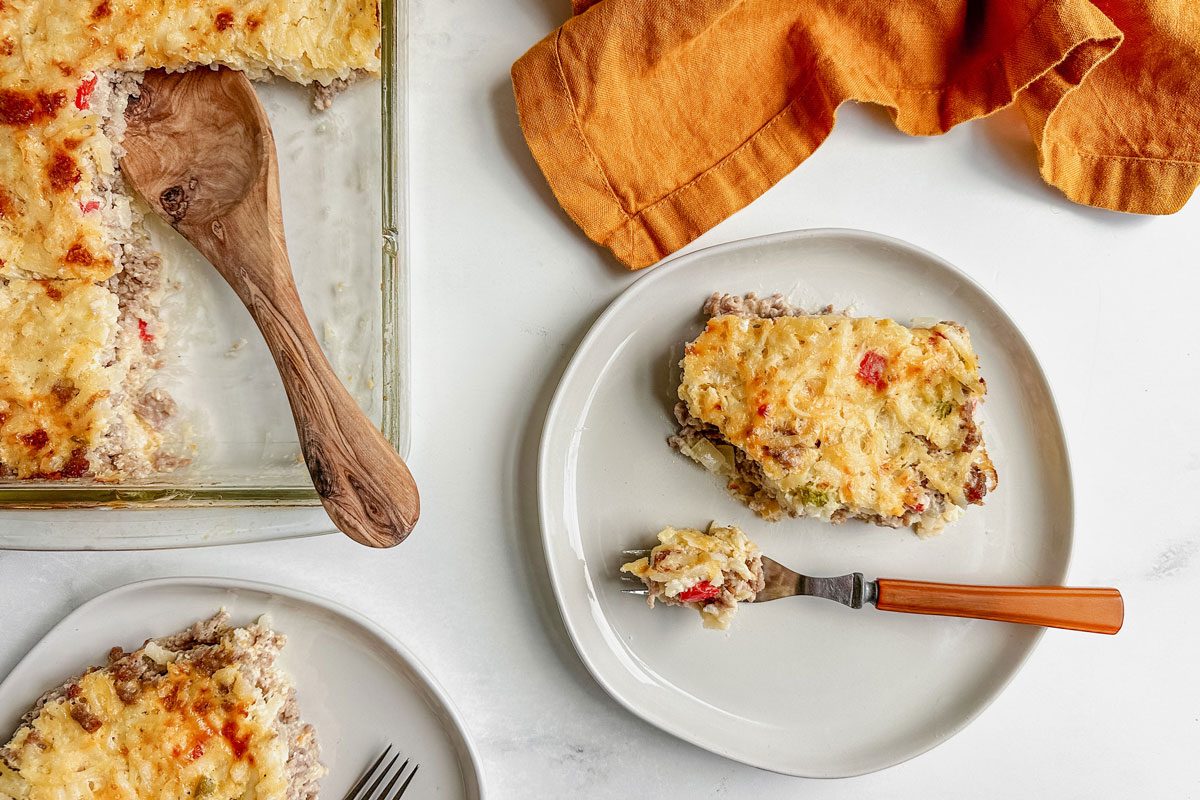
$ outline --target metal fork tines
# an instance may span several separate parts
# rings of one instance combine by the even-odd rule
[[[645,596],[648,592],[647,587],[640,580],[625,572],[621,577],[623,583],[627,584],[627,587],[620,589],[620,593]]]
[[[791,596],[812,596],[834,601],[854,609],[860,609],[866,604],[874,604],[877,594],[876,582],[865,580],[861,573],[827,577],[810,576],[795,572],[764,556],[762,562],[765,581],[764,587],[751,602],[760,603]],[[646,595],[648,591],[643,581],[628,573],[621,573],[620,578],[628,587],[620,590],[624,594]],[[624,550],[622,554],[633,559],[646,557],[651,550]]]
[[[418,771],[419,765],[413,763],[409,771],[411,759],[406,759],[396,768],[402,754],[398,752],[388,760],[393,748],[390,744],[386,749],[360,778],[346,795],[344,800],[397,800],[403,796]],[[397,786],[403,777],[403,782]]]
[[[639,595],[645,596],[648,592],[648,589],[640,579],[629,573],[622,572],[620,575],[621,580],[628,585],[628,588],[623,588],[619,591],[626,594]],[[622,555],[626,556],[628,561],[633,561],[642,558],[647,557],[651,551],[648,549],[628,549],[622,551]]]

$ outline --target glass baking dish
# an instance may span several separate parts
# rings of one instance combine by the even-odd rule
[[[407,177],[406,122],[407,38],[405,0],[381,0],[381,80],[364,79],[337,96],[330,111],[313,112],[308,89],[281,80],[257,85],[277,141],[286,241],[307,315],[336,372],[397,450],[406,455],[409,444],[409,338],[407,254]],[[0,481],[0,547],[109,546],[99,540],[87,546],[67,534],[58,542],[53,527],[20,524],[21,509],[160,509],[320,506],[300,454],[290,410],[272,359],[245,309],[219,276],[181,237],[155,219],[150,221],[151,237],[163,253],[170,292],[162,310],[166,328],[162,382],[178,403],[182,440],[192,464],[159,479],[116,485],[84,481],[42,482]],[[224,541],[303,534],[329,529],[328,519],[308,513],[298,525],[262,526],[264,534],[233,535]],[[136,544],[112,546],[156,546],[149,533]]]

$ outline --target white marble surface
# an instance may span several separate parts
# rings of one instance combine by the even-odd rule
[[[536,443],[549,396],[572,350],[596,315],[634,278],[582,237],[552,203],[517,130],[507,75],[511,62],[562,18],[566,0],[418,0],[413,8],[412,163],[416,431],[411,464],[422,485],[425,511],[419,532],[397,551],[373,554],[338,538],[174,552],[45,554],[0,553],[0,675],[70,608],[101,591],[142,577],[213,573],[266,580],[326,594],[365,612],[401,637],[440,678],[463,712],[482,750],[493,798],[626,797],[831,798],[890,797],[1190,797],[1200,795],[1200,644],[1192,594],[1200,578],[1200,518],[1175,510],[1200,494],[1200,441],[1193,404],[1200,387],[1200,333],[1194,308],[1200,293],[1200,200],[1168,219],[1131,217],[1071,205],[1038,179],[1032,147],[1018,121],[1005,113],[932,140],[903,137],[875,110],[845,108],[830,141],[768,195],[703,237],[701,245],[780,230],[821,226],[863,227],[907,239],[960,265],[994,293],[1025,331],[1043,361],[1061,406],[1074,465],[1078,506],[1072,582],[1119,586],[1127,599],[1126,628],[1115,639],[1052,631],[1002,697],[963,733],[930,753],[882,773],[847,781],[804,781],[756,771],[678,742],[625,713],[590,680],[567,641],[547,586],[539,545],[534,488]],[[448,595],[448,576],[462,582]]]

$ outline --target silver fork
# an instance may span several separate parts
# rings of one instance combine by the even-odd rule
[[[419,769],[419,765],[413,764],[404,781],[396,788],[397,783],[408,769],[411,759],[405,759],[398,769],[392,770],[402,755],[398,752],[384,765],[393,748],[390,744],[373,764],[359,779],[347,794],[344,800],[397,800],[403,796]],[[377,792],[390,773],[391,777],[383,788]]]
[[[1055,586],[986,586],[934,583],[881,578],[871,581],[859,573],[830,577],[814,577],[795,572],[767,557],[762,557],[765,585],[752,602],[759,603],[795,596],[821,597],[859,610],[867,603],[886,611],[984,619],[1109,634],[1115,634],[1123,624],[1123,600],[1118,590],[1110,588],[1079,588]],[[621,589],[623,593],[645,595],[647,590],[641,580],[628,573],[621,573],[622,580],[640,586]],[[622,551],[634,559],[647,557],[650,550]]]

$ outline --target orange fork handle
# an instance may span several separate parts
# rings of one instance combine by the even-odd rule
[[[875,605],[879,610],[984,619],[1108,634],[1115,634],[1122,627],[1124,612],[1123,600],[1118,590],[1111,588],[1077,588],[1053,586],[1015,587],[944,584],[881,578],[877,580],[878,593]]]

